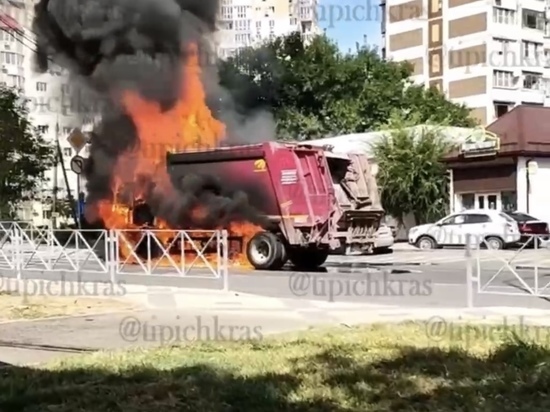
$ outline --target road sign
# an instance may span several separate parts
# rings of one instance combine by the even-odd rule
[[[70,166],[72,171],[78,175],[79,175],[83,172],[84,164],[84,158],[78,155],[76,155],[71,159]]]
[[[86,145],[88,139],[86,137],[82,132],[80,129],[76,128],[68,135],[67,140],[71,146],[76,152],[78,154]]]

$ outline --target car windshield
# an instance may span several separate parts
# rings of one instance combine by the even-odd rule
[[[534,220],[539,220],[534,217],[523,213],[512,212],[514,213],[507,212],[509,213],[506,213],[504,214],[510,217],[516,221],[521,222],[529,221]]]

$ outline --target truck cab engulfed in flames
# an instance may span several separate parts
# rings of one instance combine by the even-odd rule
[[[302,144],[268,143],[229,147],[201,151],[167,154],[167,167],[170,176],[175,185],[187,176],[200,176],[216,181],[229,193],[246,192],[249,204],[266,222],[244,244],[240,243],[241,252],[245,251],[249,263],[256,269],[278,270],[289,261],[298,269],[314,269],[323,264],[332,250],[345,250],[347,254],[360,254],[372,252],[375,242],[375,237],[384,213],[380,202],[377,185],[366,156],[362,154],[333,154],[328,147],[320,148]],[[154,217],[145,203],[135,203],[132,213],[133,223],[145,227],[154,225]]]

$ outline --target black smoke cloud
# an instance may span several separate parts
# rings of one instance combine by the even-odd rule
[[[36,67],[43,72],[53,63],[69,70],[75,84],[82,85],[90,99],[101,99],[100,123],[94,129],[86,172],[88,204],[95,204],[98,200],[112,198],[110,184],[115,164],[120,155],[137,144],[136,131],[132,121],[119,106],[116,97],[121,90],[135,90],[148,99],[157,101],[165,108],[169,108],[174,102],[182,81],[181,62],[188,51],[182,45],[192,43],[199,45],[199,53],[210,53],[206,40],[215,28],[219,0],[42,0],[36,5],[33,27],[37,40]],[[206,176],[188,177],[193,183],[191,191],[186,187],[178,187],[177,195],[169,197],[158,185],[154,177],[145,177],[147,202],[155,215],[163,218],[175,227],[182,227],[181,221],[189,216],[189,209],[204,201],[211,219],[242,219],[258,223],[262,221],[257,212],[246,206],[248,197],[243,193],[226,193],[219,187],[213,188]],[[87,218],[97,218],[89,208]],[[132,199],[130,183],[126,197]]]

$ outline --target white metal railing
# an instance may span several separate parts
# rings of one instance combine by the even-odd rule
[[[105,274],[111,281],[115,281],[118,275],[156,275],[186,277],[209,279],[222,279],[226,290],[228,274],[228,235],[226,230],[197,231],[169,230],[55,230],[51,228],[37,228],[17,222],[0,222],[0,277],[2,271],[15,272],[20,279],[24,274],[40,272],[56,272]]]
[[[545,279],[550,273],[550,249],[541,246],[548,242],[548,235],[533,235],[528,237],[523,244],[516,249],[507,251],[505,255],[500,251],[491,250],[490,246],[485,239],[476,240],[474,235],[467,235],[466,249],[467,307],[474,307],[474,294],[486,294],[518,296],[550,297],[550,279]],[[549,262],[546,266],[543,262]]]

